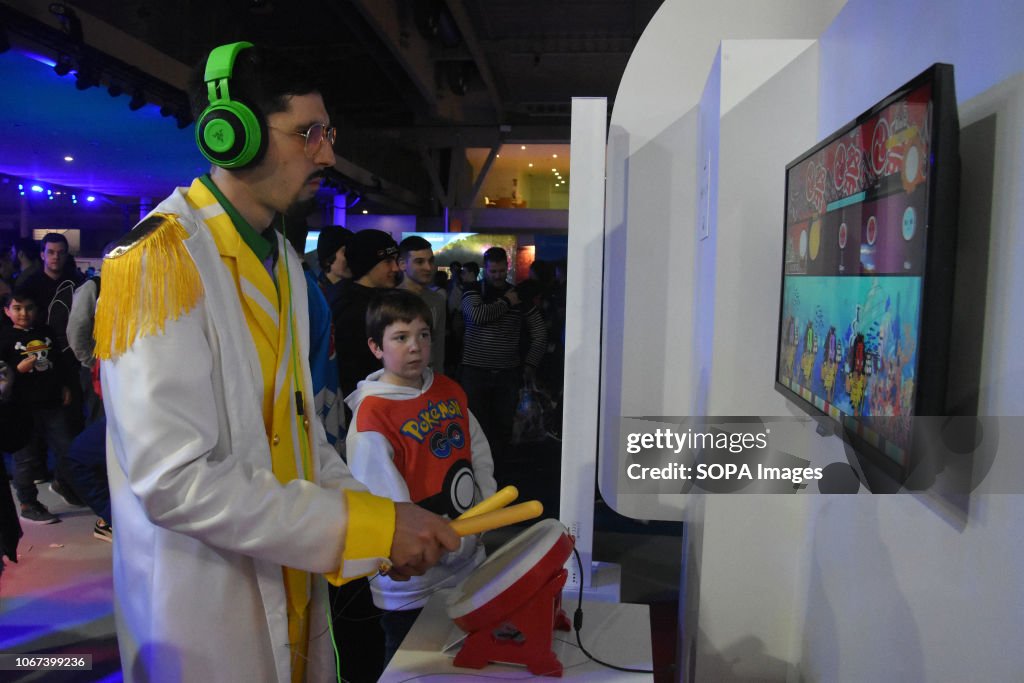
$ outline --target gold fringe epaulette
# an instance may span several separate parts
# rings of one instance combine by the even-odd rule
[[[96,310],[94,330],[96,357],[105,360],[115,359],[126,351],[138,338],[162,333],[167,321],[180,318],[195,307],[203,293],[203,287],[196,267],[183,242],[189,235],[174,215],[152,214],[116,243],[105,255],[102,268],[102,287]]]

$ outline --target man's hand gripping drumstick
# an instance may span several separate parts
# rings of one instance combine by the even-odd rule
[[[442,518],[411,503],[396,503],[396,524],[390,561],[381,567],[381,571],[396,580],[405,580],[412,576],[421,575],[437,563],[444,552],[458,550],[460,537],[483,532],[538,517],[543,513],[543,506],[537,501],[531,501],[508,507],[504,507],[519,496],[514,486],[505,488],[478,504],[450,523]]]

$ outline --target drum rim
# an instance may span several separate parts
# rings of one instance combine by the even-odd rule
[[[557,566],[551,566],[552,572],[560,568],[571,553],[572,546],[571,539],[568,545],[568,550],[559,552],[559,543],[563,537],[570,538],[566,529],[558,520],[550,518],[538,522],[511,539],[455,587],[447,602],[447,614],[454,620],[458,620],[485,608],[507,591],[523,581],[533,569],[544,564],[553,564],[553,560],[557,558]],[[551,536],[551,540],[530,569],[513,577],[508,571],[503,571],[488,583],[473,593],[464,593],[464,586],[486,565],[503,556],[503,551],[530,534],[543,534]]]

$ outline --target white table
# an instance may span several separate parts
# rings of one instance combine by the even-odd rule
[[[445,652],[444,648],[458,639],[464,633],[446,616],[445,605],[449,591],[440,591],[432,596],[379,681],[384,683],[458,681],[505,679],[512,680],[536,680],[524,666],[493,664],[479,670],[455,667],[452,662],[456,649]],[[595,657],[619,666],[643,669],[652,669],[649,608],[645,605],[585,601],[583,605],[584,618],[581,636],[584,645]],[[561,681],[653,681],[653,675],[626,673],[606,668],[591,661],[577,647],[574,632],[555,631],[553,649],[564,669]],[[576,600],[563,599],[563,607],[571,622]]]

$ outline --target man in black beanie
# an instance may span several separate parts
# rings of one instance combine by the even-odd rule
[[[341,281],[335,300],[331,305],[335,332],[335,347],[338,359],[340,385],[343,397],[354,391],[358,382],[381,367],[380,361],[374,357],[368,346],[365,324],[366,311],[374,289],[389,289],[397,286],[397,276],[400,271],[397,263],[398,249],[396,242],[389,234],[378,230],[368,229],[354,234],[345,248],[345,256],[353,279]]]

